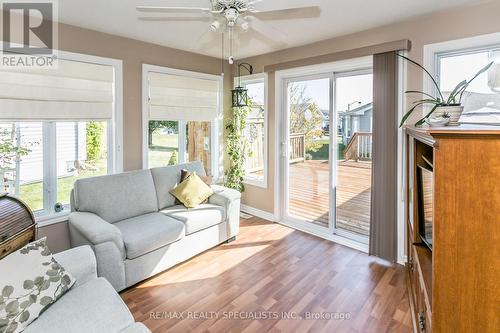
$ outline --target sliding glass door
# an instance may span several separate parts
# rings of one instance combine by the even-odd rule
[[[362,243],[367,243],[370,228],[372,123],[373,110],[372,101],[373,84],[371,70],[364,70],[285,78],[282,82],[282,91],[283,103],[280,135],[281,167],[281,215],[283,221],[306,231],[326,237],[337,235]]]
[[[330,221],[331,192],[330,183],[330,155],[329,151],[330,143],[330,116],[332,112],[332,78],[329,74],[302,78],[286,80],[286,92],[285,137],[282,143],[287,153],[285,166],[286,170],[285,211],[286,217],[293,220],[306,222],[310,228],[322,233],[331,231],[332,225]]]
[[[367,244],[370,227],[371,179],[373,108],[372,98],[373,92],[373,76],[370,69],[351,72],[335,74],[335,118],[337,122],[335,138],[336,145],[335,164],[335,208],[336,214],[334,222],[334,229],[335,233]]]

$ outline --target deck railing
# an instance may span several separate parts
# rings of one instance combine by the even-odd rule
[[[303,133],[296,133],[290,135],[290,163],[301,162],[305,161],[306,149],[305,138],[305,134]]]
[[[252,137],[253,138],[248,140],[248,150],[252,153],[246,156],[246,171],[250,173],[258,172],[264,170],[264,137],[265,129],[264,118],[247,118],[247,127]]]
[[[372,159],[372,132],[355,132],[351,138],[347,146],[344,151],[346,161],[347,160],[352,160],[356,161],[360,160],[364,160],[368,161]]]

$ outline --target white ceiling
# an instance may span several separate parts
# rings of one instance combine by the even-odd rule
[[[241,35],[233,53],[237,57],[241,58],[310,43],[399,21],[412,17],[449,8],[482,2],[482,0],[336,0],[265,0],[255,6],[260,10],[319,5],[321,9],[320,17],[306,19],[262,21],[255,22],[263,34],[250,31]],[[140,16],[155,16],[172,17],[174,14],[138,14],[134,8],[138,5],[165,6],[184,6],[209,7],[210,0],[64,0],[59,2],[59,21],[73,25],[171,47],[203,54],[221,57],[221,37],[209,30],[210,22],[164,20],[150,21],[138,20]],[[181,17],[187,14],[176,14]]]

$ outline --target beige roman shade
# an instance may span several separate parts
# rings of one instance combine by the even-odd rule
[[[0,119],[7,120],[28,120],[33,121],[56,120],[104,120],[111,119],[113,115],[114,99],[113,89],[114,85],[114,70],[112,66],[95,64],[77,61],[59,59],[57,69],[17,69],[13,70],[0,68]]]
[[[216,80],[198,78],[154,72],[148,73],[149,89],[149,118],[152,120],[174,120],[197,121],[211,121],[218,117],[219,91],[219,82]]]

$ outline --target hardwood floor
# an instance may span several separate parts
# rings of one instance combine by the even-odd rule
[[[411,332],[411,317],[405,283],[405,274],[402,265],[393,265],[360,252],[277,224],[253,217],[247,220],[242,219],[240,234],[234,242],[216,247],[192,259],[125,291],[121,295],[137,321],[142,322],[154,332],[353,332]],[[343,320],[314,320],[305,318],[308,312],[315,315],[330,316],[339,313],[350,318]]]

